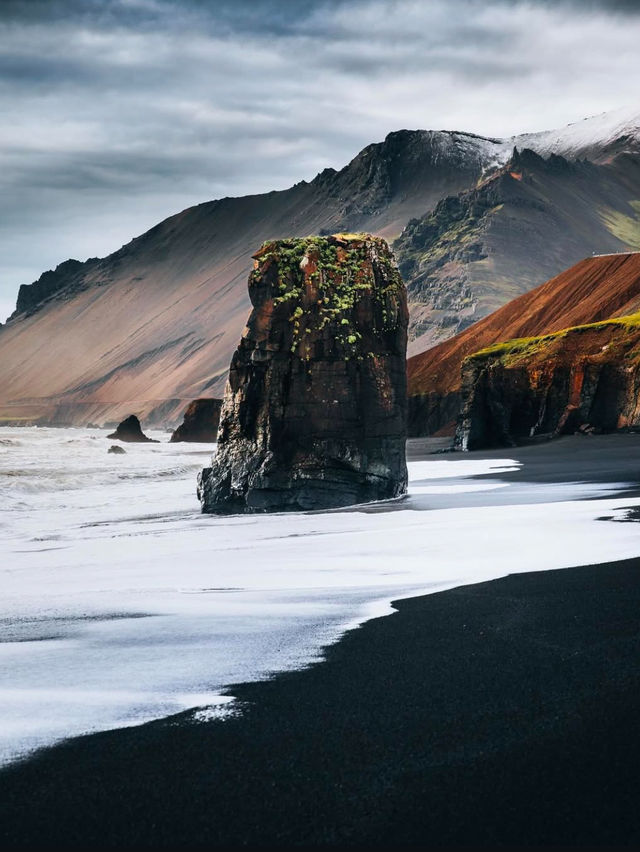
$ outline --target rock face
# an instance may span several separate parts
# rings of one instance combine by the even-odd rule
[[[220,421],[218,450],[211,465],[199,477],[198,492],[204,512],[248,512],[302,510],[336,507],[399,496],[406,492],[406,347],[408,316],[405,288],[389,248],[383,239],[360,234],[340,234],[332,236],[269,241],[254,255],[255,267],[249,278],[249,292],[253,308],[243,337],[233,357]]]
[[[463,365],[462,384],[463,409],[456,433],[456,445],[469,450],[512,445],[532,438],[579,432],[607,432],[640,427],[640,313],[630,316],[577,327],[537,338],[518,339],[493,346],[466,359]]]
[[[191,442],[214,443],[217,439],[217,435],[222,404],[222,399],[202,398],[191,402],[185,411],[183,423],[173,432],[169,442]]]
[[[452,435],[462,407],[461,370],[464,359],[482,349],[514,338],[535,337],[557,332],[567,328],[640,311],[640,253],[624,253],[601,256],[589,256],[534,290],[519,297],[456,336],[423,354],[408,359],[409,410],[409,435],[431,435],[448,426]]]
[[[115,439],[127,442],[158,442],[153,439],[148,438],[142,431],[139,419],[134,415],[130,415],[118,425],[116,431],[107,436],[110,439]]]
[[[72,287],[80,282],[83,275],[97,263],[97,259],[93,258],[84,263],[74,259],[70,259],[58,265],[55,269],[44,272],[37,281],[30,285],[21,285],[19,289],[15,311],[11,318],[16,317],[24,313],[31,313],[35,311],[49,299],[61,291]]]

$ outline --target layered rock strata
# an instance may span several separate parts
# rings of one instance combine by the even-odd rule
[[[255,265],[249,279],[249,294],[253,307],[245,332],[232,358],[218,435],[218,449],[210,467],[203,470],[197,484],[203,512],[249,512],[303,510],[337,507],[396,497],[406,492],[407,474],[405,456],[406,420],[406,374],[405,363],[408,317],[405,289],[392,254],[384,239],[363,234],[339,234],[331,236],[269,241],[254,255]]]
[[[487,348],[466,359],[462,369],[463,410],[456,431],[456,445],[469,450],[512,445],[538,437],[581,432],[606,432],[640,428],[640,313],[629,316],[573,328],[540,337],[517,339]]]

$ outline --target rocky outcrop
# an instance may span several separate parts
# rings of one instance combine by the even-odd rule
[[[493,346],[466,359],[463,365],[462,384],[463,408],[456,433],[456,445],[469,450],[512,445],[538,437],[574,433],[606,432],[640,428],[640,313],[630,316],[573,328],[541,337],[518,339]]]
[[[86,272],[97,263],[97,259],[93,258],[84,263],[71,258],[61,263],[54,269],[44,272],[37,281],[29,285],[20,285],[15,310],[9,319],[13,318],[25,313],[29,314],[34,312],[52,297],[68,289],[77,287]]]
[[[222,404],[222,399],[202,398],[191,402],[185,411],[183,423],[171,435],[170,442],[190,442],[213,443],[217,440],[217,435]]]
[[[249,278],[249,292],[253,308],[245,333],[232,359],[219,430],[217,454],[199,477],[198,492],[204,512],[248,512],[302,510],[336,507],[396,497],[405,493],[407,480],[405,453],[406,423],[406,383],[405,360],[408,317],[405,288],[392,255],[384,239],[358,234],[267,241],[255,256],[255,267]]]
[[[409,435],[416,436],[434,434],[443,429],[453,429],[462,405],[461,369],[464,359],[481,349],[513,338],[534,337],[556,332],[565,328],[628,314],[640,310],[640,253],[623,253],[588,257],[534,290],[517,298],[465,331],[423,354],[408,359],[409,411]]]
[[[117,445],[113,445],[107,450],[108,454],[125,454],[126,452],[123,448]]]
[[[140,422],[137,416],[130,415],[118,425],[116,431],[106,436],[110,439],[120,440],[126,442],[158,442],[153,439],[147,437],[142,431]]]

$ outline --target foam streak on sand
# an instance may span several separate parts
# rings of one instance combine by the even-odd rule
[[[500,481],[500,474],[518,469],[519,461],[458,457],[410,463],[410,498],[372,511],[359,510],[289,515],[210,517],[200,515],[195,496],[195,475],[210,451],[206,446],[173,444],[129,445],[125,456],[108,455],[103,431],[26,429],[0,429],[0,498],[4,507],[0,528],[4,558],[0,567],[0,759],[7,761],[67,736],[133,724],[226,700],[220,693],[231,684],[254,679],[315,660],[323,646],[360,621],[389,611],[393,599],[525,571],[553,569],[638,555],[637,525],[596,523],[597,517],[640,503],[639,499],[613,497],[621,483],[545,485]]]

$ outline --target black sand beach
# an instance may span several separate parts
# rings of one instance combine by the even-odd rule
[[[0,836],[4,847],[118,848],[334,844],[390,847],[395,844],[442,845],[634,845],[640,842],[640,726],[640,558],[617,563],[515,576],[397,603],[398,614],[368,622],[328,650],[325,661],[307,670],[232,689],[245,710],[238,718],[199,724],[187,723],[188,716],[72,740],[5,770],[0,776]]]

